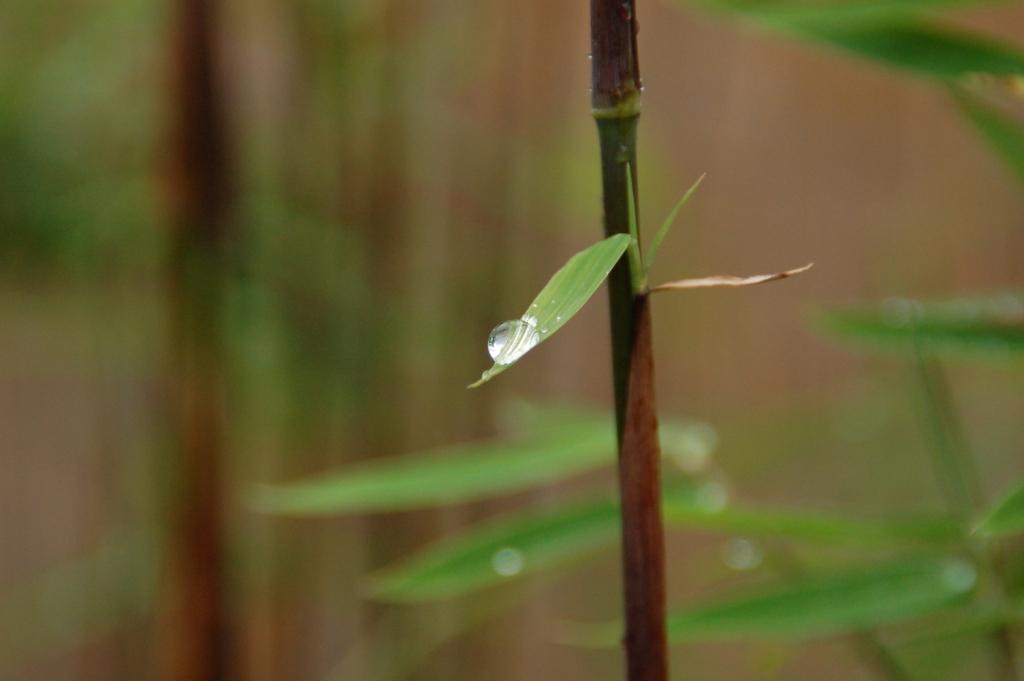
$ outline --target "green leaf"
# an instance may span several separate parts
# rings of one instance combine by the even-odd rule
[[[629,246],[632,238],[627,234],[616,234],[574,255],[561,269],[557,271],[535,299],[519,321],[528,321],[536,333],[536,339],[527,350],[538,345],[556,332],[577,313],[596,291]],[[482,374],[481,378],[469,387],[476,387],[486,382],[519,360],[523,352],[506,363],[496,364]]]
[[[705,0],[699,4],[708,10],[740,14],[761,23],[780,27],[812,21],[818,22],[831,21],[836,23],[865,22],[889,22],[911,18],[930,12],[958,6],[969,6],[1001,3],[1007,0]]]
[[[1024,122],[1017,119],[984,103],[978,98],[962,91],[954,91],[953,95],[964,115],[989,144],[997,151],[1019,179],[1024,180]]]
[[[562,480],[615,462],[615,427],[610,417],[598,412],[558,405],[516,402],[505,407],[506,417],[527,431],[515,438],[484,441],[374,460],[308,479],[277,485],[260,485],[251,490],[247,501],[254,510],[283,515],[315,515],[397,511],[443,506],[507,495]],[[703,423],[668,419],[659,426],[666,454],[687,460],[709,457],[716,444],[714,431]]]
[[[869,23],[826,21],[795,21],[788,28],[798,35],[883,64],[909,71],[918,75],[948,81],[955,81],[974,74],[1011,75],[1024,74],[1024,55],[1017,49],[977,35],[932,26],[919,22]]]
[[[626,181],[626,196],[628,219],[628,229],[631,239],[628,249],[632,289],[635,295],[641,293],[646,289],[646,273],[639,247],[640,242],[638,222],[638,217],[634,192],[634,184],[631,166],[627,161],[625,165]]]
[[[1024,352],[1024,296],[1012,292],[990,296],[956,299],[938,302],[922,302],[905,299],[891,299],[874,309],[857,309],[827,312],[820,318],[826,330],[846,340],[867,346],[891,347],[911,351],[917,346],[939,353],[953,353],[1007,357],[1017,356]]]
[[[587,501],[551,511],[531,512],[482,524],[463,535],[437,543],[396,567],[373,576],[370,594],[382,600],[415,601],[451,598],[518,577],[535,574],[614,543],[619,525],[617,505],[611,501]]]
[[[994,536],[1019,533],[1024,532],[1024,484],[1021,484],[997,503],[987,515],[981,520],[976,529],[979,533],[990,536]]]
[[[864,519],[807,509],[793,509],[713,503],[714,493],[705,487],[694,490],[680,489],[666,492],[663,504],[665,523],[671,526],[697,528],[744,535],[771,536],[818,543],[894,546],[905,544],[951,546],[965,539],[964,527],[953,518],[941,517]]]
[[[263,512],[287,515],[316,515],[408,510],[457,504],[504,495],[555,482],[612,463],[615,449],[613,426],[607,420],[603,423],[571,423],[561,428],[553,428],[516,441],[490,441],[446,447],[429,452],[390,457],[310,479],[274,486],[259,486],[251,493],[249,501],[253,508]]]
[[[648,274],[656,258],[658,252],[671,227],[674,223],[681,209],[687,203],[703,181],[706,175],[702,174],[684,194],[669,213],[659,228],[648,249],[645,261],[645,274]]]
[[[946,609],[969,600],[977,581],[976,569],[962,559],[941,559],[910,559],[838,573],[803,577],[770,587],[763,587],[738,595],[732,595],[698,606],[670,613],[667,626],[670,642],[761,638],[808,638],[861,630],[912,619]],[[581,645],[615,646],[621,626],[600,625],[578,631],[570,637]]]
[[[914,646],[933,649],[938,645],[947,645],[953,640],[992,632],[1002,627],[1020,622],[1024,617],[1024,605],[1012,602],[996,604],[975,602],[960,608],[938,621],[918,628],[893,642],[899,649]]]
[[[926,615],[966,601],[975,588],[977,577],[974,567],[968,562],[958,559],[921,559],[901,561],[838,574],[804,578],[755,593],[671,614],[668,623],[669,636],[672,641],[784,636],[789,637],[819,636],[874,627]]]
[[[946,81],[957,81],[974,74],[1015,75],[1024,73],[1024,54],[1017,48],[972,33],[935,26],[920,18],[928,10],[955,4],[975,4],[958,0],[838,0],[834,2],[766,2],[751,0],[713,0],[704,4],[706,8],[740,15],[764,26],[921,76]]]
[[[451,598],[550,569],[594,551],[615,545],[620,520],[616,503],[605,500],[590,500],[548,510],[518,513],[467,529],[462,535],[437,542],[405,561],[374,577],[370,593],[383,600],[414,601]],[[943,518],[912,520],[862,520],[809,511],[723,505],[722,490],[712,483],[702,485],[678,484],[664,491],[665,522],[669,527],[710,530],[750,536],[772,536],[819,543],[837,544],[848,543],[872,546],[898,546],[910,543],[946,546],[963,540],[964,534],[959,522]]]

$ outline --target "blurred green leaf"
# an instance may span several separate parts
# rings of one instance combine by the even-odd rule
[[[816,510],[775,508],[763,506],[728,505],[715,499],[714,491],[709,492],[706,485],[692,489],[679,489],[666,491],[663,503],[665,522],[672,526],[698,528],[743,535],[772,536],[819,543],[895,546],[903,544],[923,544],[941,546],[950,546],[965,539],[965,530],[954,518],[942,517],[861,519]]]
[[[974,34],[937,27],[918,22],[868,23],[811,20],[795,22],[789,25],[794,33],[809,40],[823,43],[841,50],[922,76],[953,81],[975,74],[1010,75],[1024,74],[1024,54],[1017,49]]]
[[[671,642],[760,638],[806,638],[856,631],[907,620],[937,612],[968,601],[977,583],[976,569],[963,559],[940,559],[909,559],[840,573],[803,577],[775,586],[756,589],[744,595],[731,595],[704,605],[669,613],[668,634]],[[614,646],[620,638],[621,625],[598,625],[567,632],[567,639],[581,645]]]
[[[964,115],[997,152],[1017,175],[1019,179],[1024,180],[1024,123],[997,109],[983,102],[978,98],[966,92],[954,91],[954,97]]]
[[[137,535],[116,535],[91,552],[44,570],[0,593],[0,677],[6,671],[27,663],[37,657],[60,654],[138,620],[151,608],[156,576],[155,550],[151,541]]]
[[[515,441],[491,441],[451,446],[428,452],[391,457],[354,466],[350,469],[321,475],[311,479],[272,486],[262,485],[253,490],[249,500],[253,508],[263,512],[287,515],[315,515],[407,510],[455,504],[509,494],[558,481],[612,463],[615,441],[611,423],[600,424],[570,424],[562,428],[555,428]]]
[[[961,6],[987,5],[1001,3],[1007,0],[704,0],[696,3],[708,10],[741,14],[758,22],[783,28],[790,25],[813,21],[824,22],[890,22],[919,16],[929,12]]]
[[[509,367],[528,351],[552,335],[575,315],[591,297],[629,246],[632,238],[627,234],[616,234],[576,254],[550,279],[518,322],[530,325],[532,330],[526,329],[508,342],[522,343],[523,352],[510,352],[505,363],[496,363],[482,374],[481,378],[469,387],[478,387]]]
[[[453,597],[520,576],[535,574],[614,543],[619,522],[617,505],[610,500],[572,504],[552,511],[532,511],[480,525],[457,537],[439,542],[394,568],[376,575],[372,580],[371,593],[376,597],[385,600],[408,601],[427,600]]]
[[[977,526],[977,531],[986,535],[993,536],[1024,532],[1024,484],[1021,484],[998,502]]]
[[[976,571],[970,563],[957,559],[920,559],[900,561],[839,574],[803,578],[747,596],[734,598],[671,614],[668,621],[669,636],[672,641],[736,638],[758,636],[815,636],[874,627],[928,614],[967,600],[977,581]]]
[[[914,350],[915,344],[935,352],[1016,356],[1024,351],[1024,296],[1016,293],[1004,293],[991,296],[957,299],[939,302],[921,302],[904,299],[891,299],[874,309],[859,309],[831,311],[822,315],[821,319],[826,330],[844,339],[860,344],[894,347],[905,350]]]
[[[461,535],[435,543],[408,560],[374,577],[371,593],[382,600],[413,601],[450,598],[556,567],[589,552],[613,546],[620,526],[617,503],[605,500],[580,502],[540,512],[527,511],[469,528]],[[861,520],[809,511],[723,505],[722,491],[713,482],[701,485],[677,484],[665,490],[664,511],[666,524],[671,527],[692,528],[747,535],[779,537],[828,544],[852,543],[873,546],[895,546],[918,543],[947,546],[963,539],[962,526],[952,519],[890,520]]]
[[[766,2],[750,0],[711,0],[702,4],[707,9],[739,15],[766,27],[788,33],[800,39],[818,43],[921,76],[954,82],[974,74],[1015,75],[1024,73],[1024,54],[1018,48],[972,33],[935,26],[922,19],[926,12],[947,6],[977,4],[973,1],[947,0],[840,0],[836,2]]]
[[[513,438],[450,446],[427,452],[411,453],[357,464],[347,469],[289,483],[255,486],[247,501],[254,510],[283,515],[324,515],[407,510],[456,504],[516,493],[529,488],[552,483],[613,463],[615,448],[614,424],[609,416],[593,411],[561,406],[519,402],[506,409],[506,418],[526,427],[526,432]],[[688,460],[708,458],[715,445],[715,432],[703,423],[666,420],[660,426],[666,454]]]
[[[938,645],[948,645],[952,640],[987,634],[1007,625],[1019,622],[1024,618],[1024,605],[1011,603],[996,605],[989,603],[975,602],[947,614],[933,622],[909,632],[893,641],[897,647],[920,646],[926,649]]]

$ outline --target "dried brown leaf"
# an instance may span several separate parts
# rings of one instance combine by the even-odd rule
[[[813,262],[798,268],[776,273],[755,275],[746,277],[740,277],[728,275],[718,275],[700,278],[686,279],[669,282],[652,287],[649,291],[654,292],[671,290],[716,287],[736,287],[760,284],[783,279],[805,272],[813,267]]]

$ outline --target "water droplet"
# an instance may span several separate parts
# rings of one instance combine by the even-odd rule
[[[723,510],[726,506],[728,502],[728,492],[722,483],[712,481],[702,484],[697,491],[697,503],[706,510],[714,512]]]
[[[915,324],[922,315],[922,306],[918,301],[904,298],[888,298],[881,303],[881,312],[883,317],[891,326],[902,327],[909,327]]]
[[[669,424],[663,424],[659,432],[663,451],[670,460],[684,472],[695,475],[706,471],[711,462],[713,452],[717,445],[717,435],[713,428],[704,424],[693,424],[683,429],[673,427]]]
[[[952,560],[943,568],[942,575],[943,580],[952,588],[958,591],[967,591],[973,588],[977,579],[977,573],[975,568],[971,564],[961,560]]]
[[[501,323],[492,330],[488,338],[487,345],[488,352],[496,364],[503,365],[512,364],[539,343],[539,335],[536,328],[536,320],[531,317],[524,317],[523,319],[506,321]]]
[[[733,538],[724,546],[723,559],[726,565],[732,569],[744,571],[753,569],[759,566],[763,559],[763,555],[759,547],[749,540],[740,538]]]
[[[492,557],[492,567],[496,573],[502,576],[509,577],[517,575],[523,570],[525,562],[522,552],[514,548],[509,547],[505,547],[496,551]]]

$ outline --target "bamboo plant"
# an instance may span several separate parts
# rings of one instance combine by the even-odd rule
[[[167,177],[172,230],[167,287],[167,307],[171,330],[171,351],[169,359],[169,408],[175,448],[174,478],[168,501],[167,578],[161,600],[166,609],[166,623],[161,629],[161,678],[167,681],[217,681],[233,676],[225,585],[224,458],[224,373],[223,322],[224,247],[231,201],[222,95],[215,56],[215,4],[197,0],[177,0],[174,8],[175,20],[172,44],[172,124],[170,148],[172,162]]]

